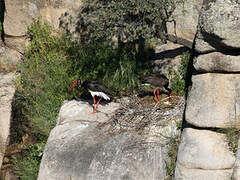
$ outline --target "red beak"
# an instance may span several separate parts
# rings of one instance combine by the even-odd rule
[[[172,102],[172,98],[171,97],[173,93],[173,92],[172,90],[169,96],[169,103],[171,103]]]
[[[73,89],[72,88],[76,85],[78,85],[76,84],[80,81],[78,80],[77,80],[69,87],[69,91]]]

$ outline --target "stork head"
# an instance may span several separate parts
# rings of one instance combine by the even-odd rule
[[[69,87],[69,91],[72,90],[73,87],[77,85],[78,85],[79,88],[81,88],[81,84],[82,84],[81,80],[78,80],[74,81],[74,83]]]

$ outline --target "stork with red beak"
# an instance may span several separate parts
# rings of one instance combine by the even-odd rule
[[[70,86],[69,90],[71,90],[74,86],[78,85],[79,88],[83,87],[84,88],[89,91],[93,99],[94,106],[93,113],[96,113],[96,110],[102,98],[106,100],[110,100],[111,98],[109,96],[114,94],[114,92],[113,90],[109,88],[97,81],[93,80],[87,80],[83,82],[80,81],[82,80],[77,80]],[[95,96],[101,97],[100,98],[96,104],[96,101]]]
[[[157,100],[157,105],[160,101],[160,96],[159,89],[161,89],[161,93],[166,94],[169,96],[169,104],[171,104],[172,100],[171,95],[172,97],[172,91],[169,87],[168,89],[169,84],[169,80],[168,79],[165,75],[159,73],[155,73],[141,78],[142,83],[144,84],[153,86],[155,88],[153,92],[155,97],[156,102]],[[157,91],[157,96],[156,94]]]

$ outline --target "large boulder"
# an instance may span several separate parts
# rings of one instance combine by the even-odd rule
[[[158,114],[166,114],[157,125],[153,118],[152,120],[154,125],[147,126],[151,121],[145,118],[145,114],[133,113],[139,109],[132,106],[125,107],[124,104],[129,102],[129,100],[122,100],[121,104],[112,102],[104,106],[100,105],[96,114],[91,114],[92,109],[87,102],[81,101],[71,101],[67,102],[62,106],[60,111],[57,126],[51,132],[47,142],[41,163],[38,180],[64,180],[68,179],[77,180],[84,180],[93,179],[97,180],[114,179],[118,180],[123,179],[134,179],[138,180],[153,179],[151,180],[165,179],[167,173],[166,166],[166,162],[169,162],[167,141],[169,137],[175,137],[179,132],[176,127],[175,121],[164,120],[170,113],[156,112],[156,108],[150,107],[146,115],[148,117],[155,117],[159,121]],[[182,113],[174,113],[178,115],[178,120],[181,120]],[[123,116],[126,117],[125,121],[120,120]],[[127,125],[132,130],[127,130]],[[135,120],[139,121],[135,125]]]
[[[193,64],[195,68],[198,72],[240,72],[240,56],[234,56],[225,54],[218,52],[215,52],[207,54],[201,55],[200,55],[194,58],[194,60]]]
[[[197,31],[197,27],[199,15],[202,5],[203,0],[185,0],[184,3],[179,3],[174,11],[172,15],[172,19],[174,19],[174,21],[167,22],[167,32],[170,39],[171,40],[179,41],[184,43],[180,43],[190,48],[191,48]]]
[[[227,180],[231,179],[235,158],[233,154],[229,149],[227,144],[225,135],[211,131],[207,130],[198,130],[190,128],[185,128],[182,133],[181,142],[179,146],[176,165],[175,174],[175,179],[178,180],[209,180],[207,179],[216,180]]]
[[[5,0],[5,14],[3,28],[4,26],[4,37],[6,46],[11,49],[10,54],[8,54],[8,57],[3,56],[6,60],[10,55],[10,59],[13,59],[13,61],[19,61],[26,45],[27,37],[27,30],[29,26],[36,18],[41,17],[43,20],[48,22],[54,29],[58,29],[60,23],[59,19],[66,11],[73,10],[79,7],[82,1],[67,0],[61,1],[31,0]],[[5,50],[9,52],[8,48]]]
[[[190,51],[190,49],[181,45],[170,42],[167,42],[169,43],[157,46],[156,46],[155,50],[155,54],[152,61],[151,61],[154,67],[153,70],[153,72],[157,72],[162,73],[166,75],[169,74],[169,70],[172,69],[173,69],[178,72],[180,68],[182,60],[182,54],[186,52]]]
[[[160,146],[157,146],[151,143],[147,144],[139,137],[134,137],[128,133],[114,136],[106,135],[103,130],[99,130],[93,125],[82,124],[81,122],[77,122],[71,123],[62,126],[58,126],[52,131],[47,143],[47,144],[41,164],[38,180],[46,180],[44,179],[53,180],[55,179],[62,180],[70,179],[75,180],[81,180],[94,179],[98,180],[111,179],[136,179],[143,180],[148,178],[153,179],[164,179],[166,172],[164,158],[166,155],[166,149]]]
[[[195,49],[200,52],[219,51],[233,50],[240,47],[240,40],[239,42],[240,37],[239,33],[240,15],[239,11],[240,7],[240,1],[224,0],[204,0],[203,7],[201,11],[199,19],[198,30]]]
[[[68,0],[62,1],[55,1],[37,0],[39,1],[31,0],[5,0],[6,11],[5,15],[4,24],[4,29],[5,33],[9,35],[18,36],[25,35],[27,31],[27,27],[32,23],[35,18],[42,17],[43,19],[48,21],[54,28],[58,28],[59,26],[59,17],[66,12],[66,11],[75,9],[79,7],[81,3],[81,1]]]
[[[231,127],[235,125],[240,123],[240,76],[239,74],[222,74],[210,73],[201,74],[193,75],[192,78],[193,85],[189,94],[187,103],[185,117],[187,122],[195,126],[200,127],[215,127],[222,128]]]

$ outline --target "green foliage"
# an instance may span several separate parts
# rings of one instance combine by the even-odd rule
[[[179,70],[179,74],[176,70],[172,69],[169,69],[169,74],[174,76],[173,77],[171,80],[171,87],[173,91],[173,94],[180,95],[184,95],[185,93],[185,89],[187,73],[187,69],[190,58],[190,53],[188,52],[184,52],[182,55],[181,60],[181,64]]]
[[[190,52],[184,52],[182,55],[181,60],[180,73],[181,77],[185,80],[187,76],[187,70],[190,58]]]
[[[226,139],[229,147],[229,151],[230,150],[235,154],[237,152],[238,148],[238,141],[240,137],[240,132],[239,128],[235,127],[230,127],[226,128],[217,130],[217,132],[222,133],[226,135]]]
[[[170,68],[169,73],[174,76],[173,77],[171,80],[171,87],[173,91],[173,94],[176,95],[184,95],[185,93],[185,80],[183,79],[182,78],[176,70],[172,69],[171,70]]]
[[[132,0],[131,1],[127,0],[115,1],[117,0],[104,0],[100,1],[94,0],[84,0],[83,5],[79,13],[79,20],[78,24],[80,25],[79,29],[84,33],[81,35],[89,40],[93,40],[106,39],[111,41],[113,37],[117,37],[118,40],[132,42],[140,38],[149,39],[158,36],[159,32],[162,27],[175,8],[176,4],[180,2],[176,2],[172,0],[150,0],[146,1]]]
[[[45,144],[46,143],[40,143],[35,145],[25,146],[23,149],[23,158],[19,158],[16,162],[16,168],[19,172],[19,174],[18,174],[21,180],[36,180],[37,178],[38,173],[40,165],[41,158],[44,150]]]
[[[25,53],[24,62],[20,66],[21,74],[20,78],[16,80],[18,99],[22,102],[15,102],[18,104],[22,104],[25,118],[30,122],[33,132],[38,138],[47,137],[50,131],[54,126],[58,112],[63,100],[70,98],[69,94],[67,90],[71,80],[68,75],[68,71],[71,66],[67,59],[65,54],[68,47],[67,40],[51,34],[51,28],[46,24],[41,24],[38,19],[29,29],[29,33],[31,40],[30,44]]]
[[[174,173],[176,158],[177,156],[178,146],[180,142],[180,139],[177,137],[171,137],[169,140],[168,144],[169,148],[168,151],[168,155],[170,159],[170,162],[168,163],[166,163],[167,173],[170,178]]]
[[[233,153],[236,153],[238,148],[238,141],[240,137],[240,133],[239,129],[233,128],[229,128],[231,129],[228,129],[226,134],[228,142],[229,148]]]

